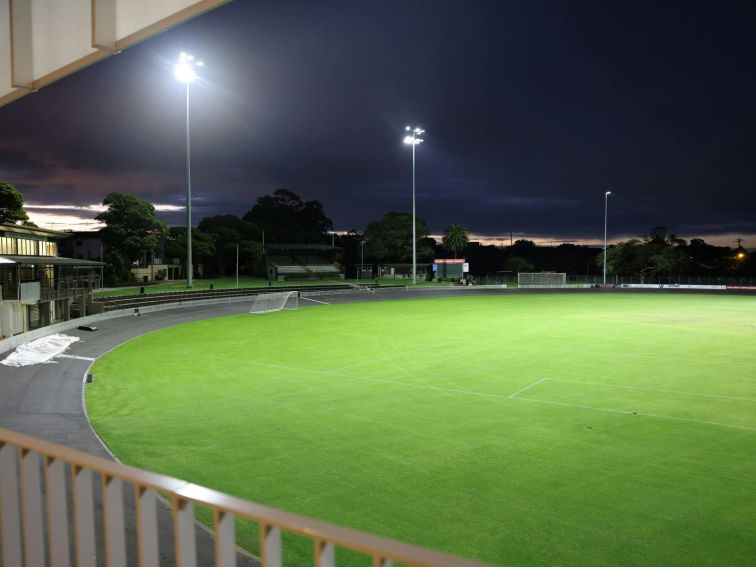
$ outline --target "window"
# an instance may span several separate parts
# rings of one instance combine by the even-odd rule
[[[17,239],[3,236],[4,237],[0,237],[0,254],[4,254],[15,255],[17,251],[16,245]]]
[[[39,251],[39,255],[44,256],[57,256],[57,243],[53,242],[40,242]]]
[[[34,256],[38,255],[37,250],[37,241],[24,239],[18,239],[18,255]]]

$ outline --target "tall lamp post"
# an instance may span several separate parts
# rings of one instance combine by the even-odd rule
[[[604,235],[604,243],[603,266],[603,284],[606,285],[607,261],[607,231],[608,209],[608,198],[610,194],[611,196],[611,191],[605,191],[605,202]]]
[[[192,55],[182,52],[176,65],[174,71],[175,77],[186,85],[186,151],[187,185],[186,207],[187,215],[187,288],[193,288],[193,281],[192,245],[191,188],[190,136],[190,84],[198,78],[195,68],[204,66],[203,61],[197,61]]]
[[[418,127],[413,128],[408,125],[405,129],[408,133],[404,139],[404,143],[412,145],[412,279],[413,285],[416,284],[416,271],[417,266],[416,249],[416,201],[415,197],[416,193],[415,186],[416,173],[415,158],[415,147],[424,141],[420,136],[425,132],[422,128]]]

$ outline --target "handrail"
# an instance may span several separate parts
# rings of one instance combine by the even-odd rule
[[[232,565],[236,551],[234,517],[256,522],[260,525],[261,558],[262,566],[281,567],[283,560],[281,532],[298,534],[312,539],[315,566],[335,566],[335,548],[340,547],[369,555],[376,567],[388,566],[396,561],[413,566],[484,567],[482,563],[280,510],[167,476],[143,470],[5,429],[0,428],[0,544],[3,565],[20,565],[23,555],[39,558],[44,556],[44,549],[43,508],[47,510],[47,538],[50,557],[67,555],[70,549],[65,471],[70,464],[74,525],[74,538],[78,564],[91,564],[93,559],[87,555],[95,550],[94,503],[92,495],[92,473],[99,473],[102,479],[105,550],[108,564],[125,564],[125,544],[123,483],[133,486],[136,494],[137,549],[141,565],[157,565],[159,543],[155,536],[157,493],[167,496],[171,503],[177,566],[182,567],[196,565],[196,545],[194,539],[194,504],[212,510],[215,520],[216,566]],[[44,482],[39,472],[40,466],[44,467]]]

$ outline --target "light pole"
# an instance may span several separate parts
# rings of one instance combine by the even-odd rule
[[[359,272],[358,279],[362,279],[364,267],[364,246],[365,242],[364,237],[364,235],[361,241],[360,240],[361,254],[361,260]]]
[[[186,200],[187,222],[187,288],[193,288],[192,238],[191,229],[192,229],[191,210],[191,173],[190,150],[190,84],[198,78],[198,76],[195,71],[195,67],[201,67],[204,65],[202,61],[197,61],[192,55],[182,52],[176,65],[174,71],[175,77],[186,85],[186,156],[187,178],[187,195]]]
[[[611,196],[611,191],[605,191],[605,202],[604,237],[604,243],[603,266],[603,285],[606,285],[607,259],[607,231],[608,209],[608,198],[610,194]]]
[[[411,134],[405,135],[404,143],[412,145],[412,279],[413,285],[416,284],[416,270],[417,266],[416,251],[416,192],[415,188],[416,184],[415,147],[424,141],[420,136],[426,131],[419,127],[412,128],[408,126],[404,129]]]

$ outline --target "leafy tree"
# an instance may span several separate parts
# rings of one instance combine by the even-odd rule
[[[11,184],[0,180],[0,223],[9,224],[15,224],[19,222],[24,222],[29,225],[35,226],[28,221],[28,215],[23,209],[24,200],[22,194]]]
[[[105,255],[105,262],[109,265],[105,273],[110,275],[110,281],[123,281],[131,279],[130,268],[133,263],[156,250],[159,238],[167,233],[167,228],[164,222],[156,218],[154,206],[149,202],[132,195],[111,192],[103,201],[103,205],[108,206],[107,210],[96,216],[96,220],[105,223],[106,227],[101,231],[103,242],[108,251]]]
[[[328,242],[327,233],[333,229],[332,221],[326,217],[322,204],[317,201],[303,202],[298,195],[286,189],[278,189],[271,195],[267,195],[259,198],[256,204],[248,213],[244,215],[243,220],[252,223],[265,233],[265,242],[292,243],[307,243]]]
[[[364,260],[369,263],[369,256],[362,254],[363,250],[363,241],[366,244],[364,233],[354,229],[350,229],[347,233],[336,235],[335,242],[336,246],[340,247],[340,250],[334,251],[335,257],[347,270],[347,277],[356,276],[356,272],[351,272]]]
[[[454,255],[454,258],[457,258],[457,253],[465,249],[469,243],[469,239],[468,232],[460,225],[456,224],[452,224],[445,229],[442,238],[443,247],[452,251]]]
[[[687,252],[691,265],[691,271],[696,274],[703,275],[709,275],[724,272],[730,263],[730,248],[711,245],[706,243],[703,239],[695,238],[690,241],[687,248]]]
[[[508,248],[509,252],[514,255],[527,260],[533,263],[535,262],[535,258],[538,252],[538,249],[536,245],[532,240],[520,239],[513,242],[515,243]]]
[[[260,240],[260,231],[256,225],[231,214],[206,217],[201,220],[197,228],[206,234],[211,235],[221,234],[225,232],[229,235],[242,240]]]
[[[403,262],[412,262],[412,214],[391,212],[384,215],[381,220],[370,222],[365,231],[365,254],[378,261]],[[417,256],[418,262],[429,262],[434,258],[433,240],[428,238],[429,232],[427,225],[423,219],[416,218]]]
[[[505,271],[508,271],[516,273],[526,273],[533,272],[535,268],[533,264],[522,258],[518,256],[510,256],[505,262],[502,269]]]
[[[622,275],[637,275],[644,276],[657,270],[656,266],[651,260],[653,253],[645,243],[638,239],[632,239],[627,241],[618,243],[612,246],[607,249],[607,272],[611,274]],[[596,263],[599,267],[603,267],[603,252],[597,256]]]
[[[620,275],[638,275],[642,277],[663,275],[668,276],[686,274],[690,273],[694,265],[686,241],[678,238],[672,234],[667,236],[665,227],[656,227],[651,230],[650,235],[642,240],[634,239],[618,243],[607,250],[607,269],[608,273]],[[603,252],[597,256],[597,265],[601,266],[603,262]]]
[[[239,267],[241,273],[248,275],[265,275],[265,251],[261,243],[249,240],[244,240],[239,243]]]
[[[195,228],[192,231],[192,248],[193,264],[195,268],[202,266],[203,274],[205,271],[205,266],[215,266],[216,245],[214,241],[210,236]],[[168,232],[168,241],[165,246],[164,252],[166,257],[180,259],[180,264],[185,265],[187,248],[186,227],[171,227]]]
[[[236,263],[236,248],[239,244],[239,253],[240,269],[243,273],[251,275],[264,275],[264,251],[259,243],[260,237],[260,230],[252,223],[239,218],[233,215],[219,215],[212,217],[206,217],[198,224],[198,229],[212,238],[215,246],[215,257],[212,264],[208,263],[207,267],[210,272],[225,275],[235,272]]]

